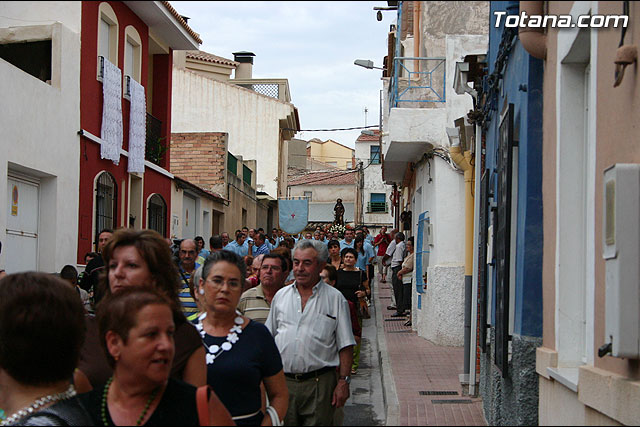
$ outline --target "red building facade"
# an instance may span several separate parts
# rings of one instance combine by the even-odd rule
[[[170,161],[169,145],[171,116],[172,50],[196,49],[201,42],[198,36],[167,2],[103,2],[83,1],[82,6],[80,101],[81,113],[79,215],[78,263],[84,263],[84,254],[96,249],[95,243],[100,230],[106,228],[132,227],[139,229],[152,228],[168,237],[169,230],[172,175],[168,172]],[[121,70],[123,76],[131,74],[145,89],[147,112],[147,152],[143,174],[128,174],[129,117],[130,101],[122,97],[123,144],[118,166],[112,160],[100,159],[103,100],[103,87],[99,77],[99,56],[105,56]]]

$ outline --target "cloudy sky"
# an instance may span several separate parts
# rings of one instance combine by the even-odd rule
[[[373,6],[386,7],[387,1],[362,2],[334,1],[303,2],[249,1],[171,1],[172,6],[182,15],[189,17],[189,26],[200,35],[203,42],[201,50],[233,60],[233,52],[248,51],[255,53],[253,72],[254,78],[288,78],[293,103],[298,109],[302,130],[349,128],[365,125],[365,106],[368,110],[366,125],[377,125],[379,114],[379,94],[382,87],[381,70],[370,70],[353,65],[354,59],[371,59],[376,67],[382,67],[382,60],[386,54],[387,34],[396,17],[396,11],[383,12],[383,21],[378,22]],[[312,138],[331,139],[353,148],[361,130],[332,132],[299,132],[296,137],[307,140]]]

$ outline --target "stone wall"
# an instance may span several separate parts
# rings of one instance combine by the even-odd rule
[[[492,327],[489,331],[491,344],[487,348],[487,353],[481,354],[480,373],[480,394],[483,400],[484,412],[488,425],[538,425],[538,375],[535,370],[536,362],[536,348],[542,344],[542,338],[514,335],[511,343],[512,357],[508,364],[508,375],[504,378],[494,362],[495,331]]]

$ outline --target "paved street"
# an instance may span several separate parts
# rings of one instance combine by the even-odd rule
[[[345,408],[344,425],[486,425],[482,411],[482,399],[462,396],[458,375],[462,372],[463,358],[463,349],[458,347],[439,347],[420,337],[409,327],[404,326],[404,321],[389,316],[393,313],[385,308],[390,304],[391,284],[377,282],[374,286],[374,303],[370,309],[373,317],[364,321],[361,366],[352,383],[352,397]]]

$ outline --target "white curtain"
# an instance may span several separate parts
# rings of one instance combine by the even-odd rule
[[[129,136],[129,149],[128,172],[144,173],[145,150],[146,134],[146,107],[145,88],[131,77],[130,82],[130,113]]]
[[[101,158],[112,160],[115,165],[119,165],[120,151],[122,146],[123,136],[123,127],[121,97],[122,91],[122,76],[119,68],[105,59],[104,61],[103,84],[103,108],[101,134],[102,143],[101,146]]]

